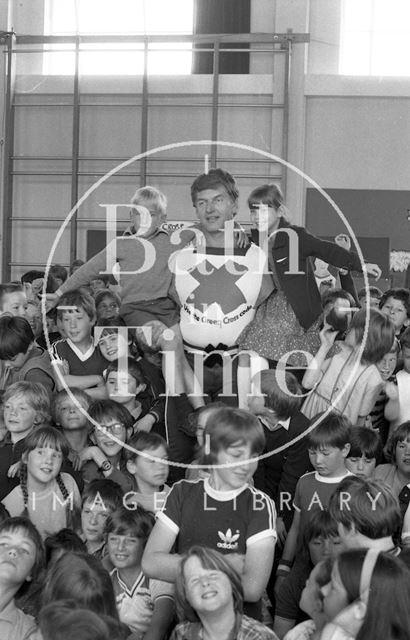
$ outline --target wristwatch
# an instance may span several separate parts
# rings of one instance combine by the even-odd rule
[[[105,461],[101,464],[100,469],[105,472],[109,471],[112,469],[112,465],[110,461],[108,460],[103,460]]]

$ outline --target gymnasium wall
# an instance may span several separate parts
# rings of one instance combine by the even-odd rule
[[[326,189],[348,191],[353,205],[346,213],[359,235],[375,234],[374,209],[359,209],[358,192],[382,190],[385,198],[384,220],[377,218],[377,235],[389,235],[391,249],[403,249],[410,245],[407,203],[408,178],[410,174],[409,117],[410,79],[343,77],[337,75],[340,11],[340,0],[251,0],[251,28],[253,32],[285,32],[289,27],[298,32],[310,32],[311,44],[293,47],[290,98],[289,160]],[[18,215],[47,217],[50,221],[44,225],[20,223],[15,234],[15,259],[38,261],[47,255],[58,228],[53,218],[66,215],[70,207],[70,176],[41,177],[21,175],[16,180],[14,208]],[[174,78],[151,78],[150,87],[157,103],[171,103],[166,118],[158,105],[151,110],[148,137],[148,148],[176,141],[209,138],[211,110],[193,107],[187,112],[171,106],[181,93],[189,101],[198,102],[211,93],[211,78],[204,76]],[[132,156],[139,151],[140,139],[139,116],[134,109],[123,107],[118,118],[111,107],[100,106],[97,112],[84,110],[81,123],[81,153],[86,156]],[[48,110],[47,114],[40,108],[17,112],[16,154],[69,155],[71,143],[71,109],[60,106]],[[281,119],[278,113],[250,107],[234,111],[221,110],[219,139],[250,145],[274,153],[280,153]],[[256,54],[251,56],[250,76],[226,76],[220,79],[225,102],[260,100],[268,105],[281,81],[281,70],[268,54]],[[30,56],[25,73],[19,77],[18,89],[25,101],[43,99],[61,102],[71,94],[70,78],[45,79],[38,74],[40,56]],[[7,14],[3,2],[0,14],[1,28],[8,28],[7,19],[17,33],[41,33],[43,0],[15,0]],[[83,217],[101,217],[101,203],[125,202],[129,198],[138,179],[123,175],[114,178],[88,199],[81,213]],[[169,219],[193,219],[193,211],[189,196],[189,180],[173,176],[159,179],[157,185],[169,195]],[[121,78],[83,78],[82,89],[89,100],[115,100],[126,103],[129,98],[128,84]],[[234,174],[250,173],[253,178],[239,179],[241,195],[239,219],[246,220],[245,196],[265,172],[274,177],[278,172],[276,165],[237,162],[228,166]],[[306,188],[312,186],[295,173],[289,173],[288,204],[295,222],[305,222]],[[174,151],[184,156],[179,165],[181,171],[199,172],[203,170],[202,162],[194,161],[192,150]],[[99,223],[80,223],[79,256],[85,257],[87,228],[99,228]],[[53,261],[68,262],[68,232],[64,232]],[[94,182],[95,163],[88,166],[90,175],[80,180],[80,195]],[[320,235],[331,235],[334,228],[326,216],[320,220]],[[240,158],[240,152],[230,148],[220,151],[222,157]],[[167,163],[159,160],[151,164],[153,172],[163,170]],[[100,161],[98,169],[109,170],[114,163]],[[138,77],[132,86],[137,93],[142,89]],[[308,215],[307,222],[316,231],[314,220]]]

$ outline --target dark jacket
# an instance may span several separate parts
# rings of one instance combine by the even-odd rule
[[[312,259],[319,258],[334,266],[352,271],[362,271],[360,259],[355,252],[345,250],[334,243],[322,240],[311,234],[302,227],[291,225],[281,218],[278,229],[275,233],[269,258],[274,260],[275,268],[280,287],[284,292],[300,324],[304,329],[308,329],[317,319],[322,311],[320,294],[315,280]],[[298,253],[297,273],[290,261],[290,247]],[[294,273],[285,273],[291,269]]]
[[[305,436],[290,446],[279,452],[261,459],[254,475],[254,481],[255,487],[267,493],[275,502],[278,515],[283,517],[286,523],[290,524],[293,514],[292,504],[297,482],[301,476],[313,469],[311,465]],[[271,452],[285,445],[296,437],[304,433],[308,428],[311,421],[299,411],[290,419],[289,430],[280,427],[272,432],[263,424],[266,441],[264,453]]]

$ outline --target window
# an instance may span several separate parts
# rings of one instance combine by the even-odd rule
[[[92,35],[107,36],[107,42],[80,45],[79,67],[81,75],[133,75],[142,74],[144,64],[143,47],[142,43],[115,43],[109,41],[109,35],[132,35],[193,34],[193,0],[180,0],[176,3],[169,0],[112,0],[45,0],[44,34],[49,35]],[[149,45],[148,62],[148,74],[190,74],[192,65],[192,43],[153,43]],[[72,44],[49,45],[44,55],[43,73],[53,75],[69,75],[74,73],[75,58]]]
[[[342,10],[340,62],[339,73],[349,75],[375,75],[406,76],[410,75],[410,0],[343,0]]]

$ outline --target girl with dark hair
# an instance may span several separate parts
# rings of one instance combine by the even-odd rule
[[[11,491],[2,501],[11,516],[23,515],[30,518],[44,538],[66,527],[75,528],[81,502],[78,486],[71,475],[60,472],[63,460],[68,454],[69,446],[63,434],[53,427],[39,427],[27,436],[22,453],[20,473],[20,484]]]
[[[355,426],[363,426],[367,416],[372,409],[384,383],[376,365],[391,348],[394,340],[394,327],[391,320],[375,309],[366,310],[362,309],[353,316],[344,340],[341,344],[341,351],[329,358],[327,355],[338,333],[326,326],[320,331],[321,346],[307,368],[301,384],[306,388],[312,390],[302,406],[302,412],[310,419],[331,407],[349,419]],[[359,350],[363,344],[361,356]]]
[[[319,258],[329,264],[344,270],[367,271],[368,275],[380,277],[381,271],[377,265],[369,264],[363,266],[357,254],[333,243],[325,241],[311,234],[304,228],[290,223],[282,192],[278,185],[271,183],[254,188],[248,198],[251,222],[254,227],[255,237],[268,254],[269,266],[274,282],[275,290],[258,308],[254,320],[245,329],[239,339],[240,348],[253,350],[263,357],[276,361],[289,352],[294,350],[314,353],[319,346],[319,332],[322,315],[322,304],[312,265],[312,258]],[[293,360],[289,358],[289,364],[304,367],[306,363],[305,356],[301,361],[301,354],[293,355]]]
[[[324,599],[324,612],[330,622],[322,633],[321,640],[349,640],[353,638],[357,640],[407,640],[409,636],[410,622],[410,571],[402,561],[391,553],[381,552],[375,549],[354,549],[341,553],[334,562],[330,582],[322,588]]]
[[[45,580],[42,596],[42,605],[44,606],[57,600],[68,599],[73,600],[79,605],[98,614],[105,614],[119,621],[112,583],[109,574],[98,559],[88,554],[68,551],[57,559],[50,567]]]

